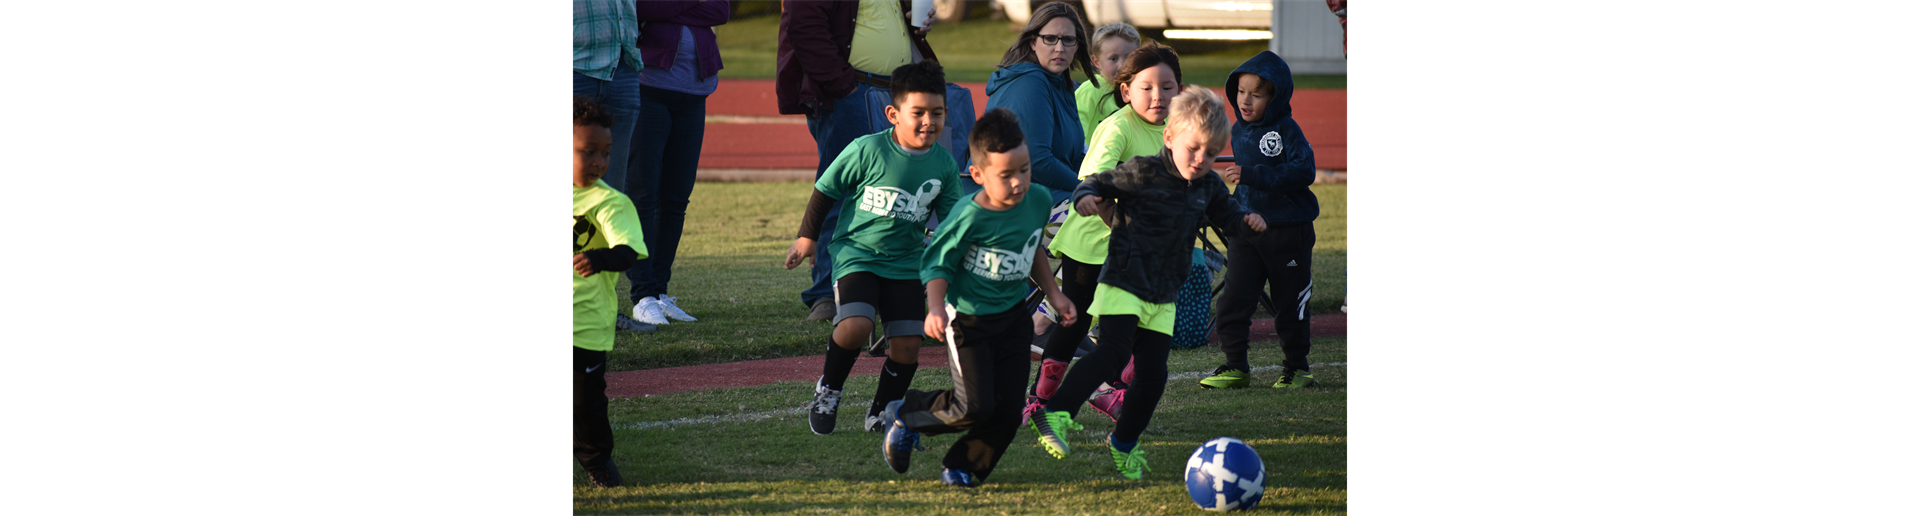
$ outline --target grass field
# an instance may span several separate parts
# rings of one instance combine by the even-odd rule
[[[578,514],[678,513],[865,514],[1201,514],[1187,496],[1182,478],[1185,458],[1202,442],[1222,435],[1243,439],[1261,455],[1268,475],[1266,496],[1251,514],[1344,514],[1346,510],[1346,338],[1317,339],[1310,358],[1318,384],[1313,388],[1284,390],[1267,388],[1277,376],[1278,349],[1255,345],[1249,359],[1256,366],[1254,388],[1213,392],[1199,388],[1196,381],[1218,364],[1219,354],[1208,349],[1175,350],[1169,359],[1170,383],[1142,440],[1151,468],[1144,479],[1135,482],[1117,477],[1103,442],[1113,423],[1084,406],[1077,420],[1087,428],[1068,436],[1074,451],[1065,459],[1054,460],[1039,448],[1031,431],[1023,428],[991,477],[977,490],[948,487],[938,481],[940,458],[958,435],[925,436],[907,474],[895,474],[883,464],[879,435],[857,430],[875,386],[875,375],[849,378],[838,432],[825,437],[811,434],[800,406],[811,397],[810,382],[788,382],[766,386],[689,392],[613,401],[611,411],[617,443],[615,456],[630,486],[613,489],[586,488],[584,474],[575,466],[574,508]],[[919,390],[951,387],[947,371],[923,368],[913,384]]]
[[[820,354],[829,327],[823,322],[803,320],[806,312],[797,295],[812,283],[804,265],[790,271],[779,266],[797,230],[811,185],[803,183],[701,183],[694,188],[669,293],[678,298],[678,305],[701,320],[694,323],[673,323],[647,334],[620,333],[609,358],[611,370],[619,371]],[[1315,223],[1317,238],[1314,257],[1315,294],[1309,305],[1310,313],[1337,313],[1345,298],[1346,230],[1346,184],[1313,185],[1323,210]],[[620,311],[630,314],[631,306],[623,304]]]
[[[995,69],[1005,51],[1018,38],[1019,28],[1011,26],[1004,20],[977,19],[953,24],[937,24],[929,35],[929,42],[946,70],[947,79],[952,82],[985,82]],[[777,15],[748,17],[734,20],[715,29],[725,68],[719,73],[722,78],[770,79],[775,76],[779,19]],[[1186,40],[1161,40],[1181,54],[1182,74],[1187,83],[1219,87],[1224,85],[1227,75],[1245,60],[1266,49],[1267,41],[1229,42]],[[1295,88],[1319,88],[1342,89],[1346,88],[1346,75],[1295,75]],[[1075,73],[1075,83],[1085,78]]]

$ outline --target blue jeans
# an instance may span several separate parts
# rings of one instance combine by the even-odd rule
[[[687,206],[694,183],[704,136],[706,95],[695,95],[641,85],[639,89],[643,100],[634,147],[634,158],[626,192],[633,202],[641,225],[649,256],[626,271],[631,286],[630,299],[635,301],[666,294],[673,264],[682,234]]]
[[[834,104],[833,111],[823,114],[817,113],[807,116],[808,130],[816,141],[819,160],[816,173],[816,181],[836,157],[856,138],[885,130],[892,127],[885,117],[885,107],[891,103],[891,91],[858,82],[854,91]],[[952,152],[960,170],[963,184],[967,184],[968,141],[975,118],[970,90],[948,82],[946,86],[945,102],[948,112],[947,122],[940,142]],[[827,248],[837,226],[840,205],[837,201],[827,215],[818,239],[812,273],[814,285],[801,293],[803,305],[811,306],[814,302],[832,296],[832,260]],[[939,222],[934,218],[929,218],[929,229]],[[884,80],[889,76],[866,74]]]
[[[634,144],[636,126],[641,104],[639,92],[638,73],[623,63],[618,64],[612,81],[603,81],[577,72],[573,73],[574,95],[587,97],[597,102],[614,117],[614,125],[612,129],[613,145],[609,158],[608,168],[602,180],[617,191],[626,191],[627,176],[632,158],[631,150]]]

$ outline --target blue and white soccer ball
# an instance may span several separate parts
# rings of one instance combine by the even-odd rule
[[[1185,477],[1190,498],[1202,509],[1216,511],[1244,510],[1255,507],[1263,497],[1265,485],[1264,464],[1255,451],[1241,440],[1230,437],[1219,437],[1202,445],[1191,455],[1186,464]]]

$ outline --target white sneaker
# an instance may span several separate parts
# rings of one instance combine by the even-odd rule
[[[665,325],[670,323],[663,314],[658,301],[653,297],[648,297],[642,299],[634,304],[633,309],[634,318],[642,322],[655,325]]]
[[[694,322],[698,320],[688,313],[676,306],[675,302],[677,298],[663,295],[658,297],[657,301],[655,305],[665,316],[674,320],[688,322]]]

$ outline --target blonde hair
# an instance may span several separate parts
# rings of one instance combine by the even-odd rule
[[[1229,125],[1224,100],[1210,89],[1200,86],[1188,85],[1171,101],[1165,131],[1169,135],[1182,134],[1190,130],[1198,130],[1206,137],[1209,149],[1220,150],[1225,148],[1229,135]]]
[[[1110,23],[1095,30],[1089,48],[1096,56],[1103,46],[1106,39],[1110,37],[1118,37],[1136,46],[1141,44],[1142,39],[1137,30],[1129,24],[1123,23]]]

